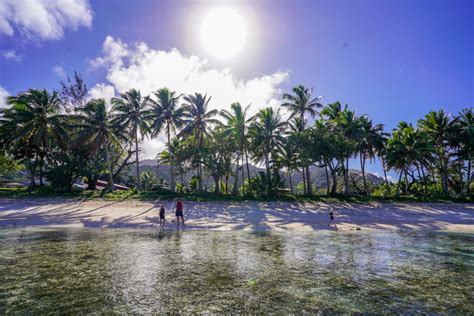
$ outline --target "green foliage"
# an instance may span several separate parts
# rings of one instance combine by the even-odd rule
[[[0,154],[0,177],[6,177],[24,169],[24,166],[16,160],[11,157],[8,156],[3,154]]]
[[[198,192],[199,186],[199,177],[197,176],[193,176],[189,181],[188,185],[187,190],[189,193],[194,193]]]
[[[153,187],[157,184],[157,180],[155,175],[152,173],[148,171],[140,174],[141,188],[145,191],[149,191],[153,189]]]
[[[32,188],[45,174],[53,189],[70,191],[75,180],[86,178],[92,192],[97,179],[107,179],[109,190],[113,190],[115,181],[142,188],[144,192],[129,192],[131,197],[159,194],[171,194],[170,190],[183,194],[204,195],[208,189],[216,195],[227,194],[257,198],[276,197],[289,187],[298,195],[311,196],[313,192],[328,194],[337,198],[342,192],[347,200],[356,195],[385,199],[394,196],[433,198],[470,197],[472,190],[472,159],[474,151],[474,116],[471,108],[466,108],[456,117],[439,110],[428,113],[414,125],[402,121],[390,134],[384,133],[382,125],[373,123],[367,115],[360,115],[337,102],[323,106],[312,90],[302,86],[293,87],[291,93],[283,95],[282,108],[288,110],[288,120],[283,119],[279,109],[268,107],[262,109],[251,118],[248,112],[249,106],[243,107],[237,102],[230,104],[230,111],[209,109],[211,97],[200,93],[184,96],[165,88],[158,90],[151,96],[143,96],[139,90],[132,89],[112,99],[113,108],[108,110],[104,99],[85,101],[87,89],[79,74],[75,74],[74,80],[63,83],[61,97],[54,91],[32,89],[6,99],[9,107],[0,111],[0,176],[17,172],[29,177]],[[158,154],[159,164],[170,166],[169,186],[163,179],[158,182],[153,173],[139,173],[139,145],[145,136],[157,139],[163,132],[166,136],[167,149]],[[385,183],[375,188],[366,176],[365,164],[379,158],[385,171],[396,171],[399,177],[396,184]],[[311,166],[323,167],[332,186],[312,190]],[[352,157],[359,159],[362,182],[349,169],[349,161]],[[286,182],[284,177],[296,172],[303,174],[303,183]],[[127,173],[132,164],[136,165],[136,176],[133,181]],[[254,164],[264,167],[264,172],[255,173]],[[315,118],[314,125],[309,124],[309,117]],[[112,193],[119,197],[126,193]]]

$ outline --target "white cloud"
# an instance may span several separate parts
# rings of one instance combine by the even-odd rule
[[[103,44],[103,55],[88,62],[91,68],[104,67],[108,73],[106,77],[117,93],[121,93],[132,88],[140,89],[143,94],[148,95],[160,88],[167,87],[180,93],[189,94],[198,92],[212,96],[209,109],[229,109],[232,102],[239,102],[243,105],[252,104],[251,109],[252,114],[262,107],[278,105],[278,100],[281,95],[280,86],[290,75],[286,72],[280,71],[270,74],[245,80],[236,78],[229,68],[221,70],[212,68],[208,65],[207,60],[194,56],[185,56],[176,49],[168,51],[154,50],[142,42],[130,46],[108,35]],[[147,158],[156,156],[157,140],[145,142],[145,155]]]
[[[100,83],[91,88],[88,93],[88,100],[101,98],[105,99],[107,105],[110,110],[110,101],[115,95],[115,90],[113,86],[101,83]]]
[[[67,27],[76,30],[81,26],[91,27],[93,16],[88,0],[2,0],[0,3],[0,33],[9,36],[13,36],[17,33],[31,40],[53,40],[62,38]]]
[[[118,67],[122,66],[122,59],[129,55],[128,46],[119,39],[115,40],[112,36],[107,36],[103,44],[102,51],[104,56],[100,56],[90,61],[89,60],[89,65],[92,70],[102,67]]]
[[[57,77],[62,78],[66,78],[66,74],[62,66],[58,65],[54,65],[56,66],[53,66],[52,71]]]
[[[6,96],[7,98],[10,94],[4,87],[0,86],[0,108],[5,108],[7,107],[6,100]]]
[[[9,50],[7,51],[0,51],[2,57],[6,59],[7,60],[16,62],[20,62],[22,60],[22,56],[17,54],[14,50]]]

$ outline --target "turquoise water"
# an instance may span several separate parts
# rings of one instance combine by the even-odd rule
[[[292,313],[313,312],[348,313],[352,312],[375,313],[385,312],[414,313],[449,313],[474,314],[474,235],[439,233],[350,232],[292,233],[182,231],[166,231],[161,237],[157,232],[148,230],[96,229],[14,229],[0,231],[0,314],[19,312],[45,313],[49,312],[70,313],[108,312],[119,313],[181,312],[194,313],[251,312],[269,312]]]

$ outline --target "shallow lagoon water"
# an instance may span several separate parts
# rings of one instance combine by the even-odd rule
[[[269,312],[290,313],[313,312],[349,313],[353,312],[372,313],[388,312],[417,313],[474,313],[474,235],[426,232],[318,232],[314,233],[224,232],[188,230],[180,231],[166,231],[163,236],[152,230],[92,229],[0,229],[0,314],[19,312],[44,313],[48,312],[71,313],[105,312],[128,313],[173,312],[201,313],[238,312]]]

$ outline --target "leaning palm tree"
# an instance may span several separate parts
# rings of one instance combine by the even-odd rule
[[[282,121],[279,111],[275,113],[271,107],[268,107],[260,110],[256,115],[254,120],[250,127],[249,132],[252,142],[254,156],[258,162],[264,162],[266,170],[267,183],[266,184],[266,195],[269,195],[272,190],[272,180],[270,169],[270,163],[274,164],[276,159],[277,152],[282,150],[285,137],[286,122]]]
[[[68,135],[65,123],[65,117],[59,114],[60,106],[60,99],[56,91],[50,94],[47,90],[30,89],[26,92],[20,94],[16,96],[11,96],[7,98],[7,102],[11,107],[3,111],[2,122],[3,128],[2,139],[2,143],[8,144],[16,151],[24,152],[25,156],[32,156],[26,152],[35,152],[35,160],[40,159],[40,168],[44,165],[44,159],[49,160],[53,151],[51,147],[53,141],[63,149],[67,146]],[[35,185],[33,168],[31,178],[31,186]],[[42,170],[40,169],[40,183]]]
[[[105,147],[105,151],[108,170],[108,179],[107,190],[114,190],[113,173],[113,168],[109,150],[114,146],[120,147],[123,142],[127,141],[127,137],[123,132],[122,128],[114,123],[110,113],[107,111],[106,104],[104,99],[95,99],[90,101],[83,107],[77,108],[78,113],[77,120],[78,123],[73,126],[77,131],[76,140],[79,145],[82,145],[87,147],[91,154],[96,153],[101,147]]]
[[[301,131],[304,130],[306,121],[305,120],[305,115],[310,114],[313,118],[317,113],[317,108],[322,108],[322,104],[319,102],[323,96],[313,97],[313,88],[309,89],[301,85],[292,88],[293,94],[283,94],[283,99],[285,100],[282,106],[287,108],[290,112],[290,118],[296,116],[300,117],[301,127]],[[311,179],[310,175],[309,166],[306,166],[307,194],[312,195],[312,190]]]
[[[165,129],[167,137],[167,143],[169,159],[170,173],[170,188],[174,193],[175,187],[174,175],[173,152],[171,142],[171,132],[175,133],[177,128],[183,127],[184,121],[186,114],[185,109],[178,104],[181,95],[176,95],[176,92],[172,91],[167,88],[162,88],[154,93],[156,100],[151,99],[151,109],[148,118],[150,122],[151,137],[157,137],[163,128]]]
[[[236,195],[238,191],[238,182],[239,160],[242,159],[242,185],[244,182],[244,171],[243,167],[244,163],[244,158],[246,151],[246,147],[248,136],[248,125],[252,119],[247,116],[249,105],[243,109],[239,102],[231,104],[232,113],[226,110],[222,110],[220,114],[226,121],[223,128],[223,135],[230,137],[231,140],[235,142],[237,148],[236,167],[236,171],[234,181],[234,185],[232,194]],[[247,162],[247,170],[249,176],[249,167]]]
[[[199,192],[202,192],[202,173],[201,150],[203,146],[203,141],[206,136],[210,136],[211,132],[210,128],[212,124],[219,124],[220,122],[213,118],[219,113],[216,109],[208,111],[208,105],[212,97],[208,97],[199,93],[195,93],[194,95],[190,95],[183,97],[186,102],[183,106],[187,114],[187,116],[184,121],[184,129],[182,130],[181,135],[187,135],[194,134],[196,141],[195,159],[197,162],[197,169]]]
[[[137,188],[140,188],[139,161],[139,150],[138,145],[140,138],[143,138],[149,130],[148,121],[149,112],[148,108],[149,104],[149,96],[143,98],[139,90],[132,89],[122,94],[121,94],[119,98],[113,98],[112,100],[114,116],[114,124],[121,126],[128,131],[129,136],[135,141],[136,161],[136,182]]]

